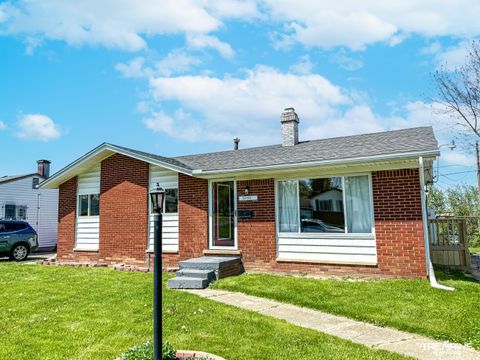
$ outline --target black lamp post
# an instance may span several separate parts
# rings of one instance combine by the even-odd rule
[[[150,192],[151,201],[154,220],[154,342],[154,360],[160,360],[161,356],[161,319],[162,303],[161,305],[162,293],[161,275],[162,265],[162,216],[165,194],[165,190],[157,184]]]

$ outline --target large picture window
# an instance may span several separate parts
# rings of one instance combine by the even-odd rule
[[[372,209],[370,193],[370,183],[368,175],[358,176],[334,177],[279,181],[277,188],[278,215],[280,232],[297,233],[372,233]]]
[[[79,213],[78,211],[79,216],[99,216],[99,202],[100,198],[99,194],[90,194],[88,195],[79,195]]]

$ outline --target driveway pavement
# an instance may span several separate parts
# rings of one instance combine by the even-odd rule
[[[29,255],[26,261],[34,261],[45,260],[55,255],[57,253],[53,252],[39,252],[37,253],[33,253]],[[0,262],[7,262],[12,261],[7,257],[0,257]]]
[[[452,360],[457,359],[461,360],[480,359],[480,352],[460,344],[439,341],[423,336],[389,328],[381,327],[366,323],[301,307],[239,293],[209,289],[202,290],[185,290],[188,292],[206,298],[281,319],[299,326],[319,331],[374,348],[382,349],[421,359]]]

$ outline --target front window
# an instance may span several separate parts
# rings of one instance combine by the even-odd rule
[[[372,206],[370,198],[370,183],[368,175],[354,176],[319,178],[279,181],[277,189],[277,196],[279,216],[279,231],[291,233],[371,233],[372,229]]]
[[[331,178],[303,179],[298,181],[299,185],[300,226],[301,232],[317,232],[340,233],[345,232],[345,218],[343,210],[343,182],[341,177],[333,177]]]
[[[79,195],[78,199],[79,209],[79,216],[99,216],[99,202],[100,198],[99,194],[86,194],[84,195]]]

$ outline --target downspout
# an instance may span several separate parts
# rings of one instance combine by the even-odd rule
[[[454,288],[442,285],[437,282],[434,271],[430,256],[429,230],[428,225],[428,219],[426,202],[425,185],[425,177],[424,168],[423,157],[419,156],[419,168],[420,184],[421,192],[422,214],[422,218],[424,238],[425,257],[426,263],[427,274],[429,278],[431,286],[438,289],[450,291],[456,290]]]

